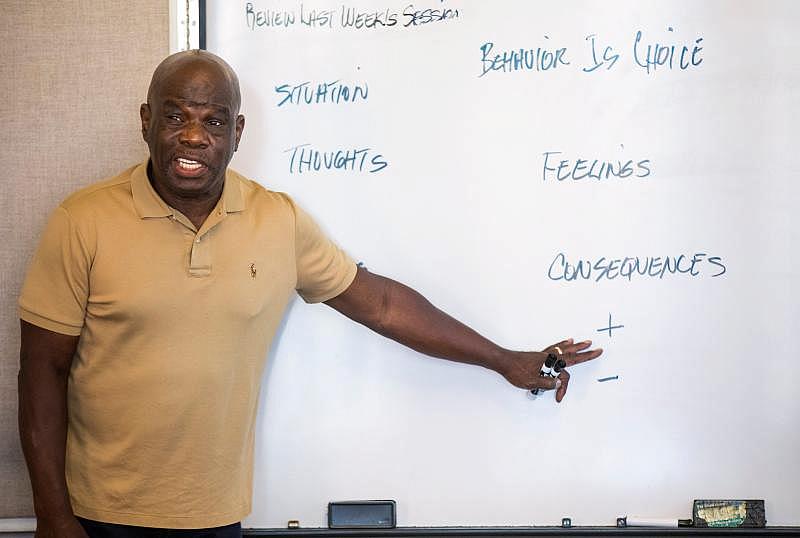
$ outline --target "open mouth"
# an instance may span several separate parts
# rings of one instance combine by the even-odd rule
[[[184,176],[194,177],[203,174],[207,167],[204,163],[191,159],[181,157],[177,157],[173,161],[174,168],[177,173]]]

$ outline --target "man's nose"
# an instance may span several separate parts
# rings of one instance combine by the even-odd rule
[[[180,134],[180,143],[192,147],[206,147],[208,144],[208,136],[206,131],[200,122],[191,121],[186,123]]]

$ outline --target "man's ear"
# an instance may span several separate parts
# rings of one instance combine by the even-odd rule
[[[241,114],[236,117],[235,138],[235,142],[234,151],[238,151],[238,146],[242,135],[245,124],[245,117]]]
[[[143,139],[147,142],[148,140],[148,133],[150,124],[151,116],[151,111],[149,105],[146,103],[142,103],[140,107],[141,130]]]

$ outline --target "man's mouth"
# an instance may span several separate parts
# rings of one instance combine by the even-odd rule
[[[196,170],[202,167],[204,165],[198,161],[182,158],[177,158],[177,160],[179,167],[189,170]]]
[[[176,171],[184,175],[194,176],[201,173],[205,170],[206,166],[204,163],[191,159],[180,157],[178,157],[173,160]]]

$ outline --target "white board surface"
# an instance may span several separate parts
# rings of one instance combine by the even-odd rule
[[[240,75],[247,126],[232,167],[272,189],[289,192],[347,251],[372,271],[406,282],[448,312],[505,347],[536,350],[567,337],[592,340],[606,351],[600,361],[574,368],[568,396],[559,406],[550,396],[533,402],[491,371],[423,357],[369,332],[326,307],[294,302],[269,356],[258,423],[254,505],[247,527],[282,527],[293,518],[306,527],[325,526],[329,500],[396,499],[399,526],[547,525],[571,516],[574,525],[614,524],[616,516],[689,517],[694,498],[764,498],[770,525],[800,524],[800,424],[798,345],[798,183],[797,158],[800,91],[796,29],[800,4],[793,1],[550,2],[441,0],[359,1],[208,1],[208,49],[224,57]]]

